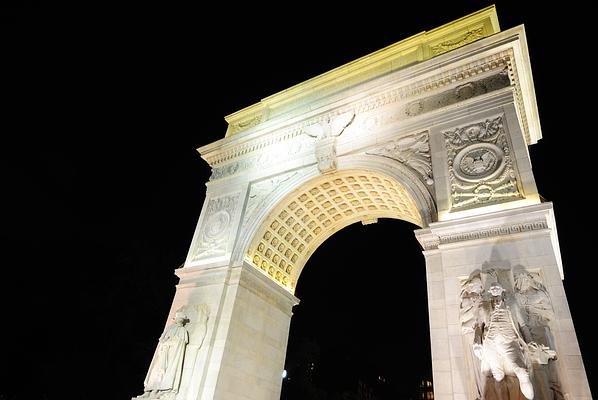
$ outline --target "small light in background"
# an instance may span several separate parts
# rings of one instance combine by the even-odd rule
[[[287,377],[288,374],[286,369],[285,368],[282,372],[282,379],[288,378]]]

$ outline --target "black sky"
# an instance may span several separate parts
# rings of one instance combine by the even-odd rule
[[[231,4],[185,8],[168,4],[129,4],[116,7],[51,7],[32,1],[1,10],[4,73],[2,77],[2,262],[1,293],[4,341],[0,379],[0,399],[127,399],[141,392],[144,375],[174,294],[174,269],[184,261],[201,207],[210,170],[194,149],[223,137],[226,127],[222,117],[267,96],[416,33],[433,28],[487,6],[490,2],[447,2],[443,5],[369,2],[353,6],[346,3],[332,10],[303,3],[280,3],[270,18],[254,5],[241,10]],[[406,391],[413,381],[430,373],[429,344],[423,257],[408,222],[383,221],[371,226],[354,225],[339,232],[321,246],[307,264],[296,292],[303,302],[295,309],[290,340],[290,350],[309,340],[319,345],[319,378],[323,387],[354,373],[380,374]],[[595,89],[593,65],[586,57],[594,48],[589,11],[572,3],[545,7],[541,12],[520,2],[496,2],[503,30],[525,22],[544,139],[529,149],[540,194],[554,203],[565,270],[565,286],[590,381],[597,381],[598,351],[593,336],[594,247],[595,203],[594,106]],[[399,263],[392,254],[402,255]]]

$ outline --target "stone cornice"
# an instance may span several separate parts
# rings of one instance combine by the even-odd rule
[[[225,117],[229,125],[226,136],[230,136],[259,124],[273,116],[287,113],[347,88],[412,64],[423,61],[463,46],[485,37],[490,36],[500,31],[495,6],[491,6],[427,32],[420,33],[301,83],[268,97],[253,105]]]
[[[551,203],[535,205],[497,212],[491,214],[474,216],[447,222],[438,222],[430,224],[429,228],[416,231],[416,237],[425,251],[441,249],[447,245],[460,244],[477,240],[493,240],[497,238],[532,232],[543,232],[551,235],[554,229]]]
[[[292,140],[303,133],[303,127],[323,122],[343,113],[353,112],[357,115],[384,107],[393,104],[406,104],[420,98],[432,96],[450,88],[472,80],[478,76],[482,77],[498,73],[506,69],[510,71],[513,57],[511,50],[504,50],[490,55],[478,60],[425,78],[419,81],[414,82],[410,79],[405,79],[402,86],[387,89],[388,84],[384,85],[385,89],[380,92],[380,87],[371,88],[371,83],[369,90],[357,90],[358,94],[349,99],[345,98],[342,105],[334,104],[331,110],[324,112],[320,109],[289,121],[281,121],[281,123],[269,122],[269,127],[265,125],[251,134],[226,138],[198,149],[204,159],[214,168],[218,167],[238,158],[244,158],[274,145]],[[407,119],[416,115],[405,114],[402,118]]]
[[[222,265],[223,264],[217,265],[203,265],[195,267],[186,267],[175,269],[175,275],[180,279],[177,288],[204,286],[219,284],[223,284],[228,279],[229,273],[229,269],[228,264]]]
[[[516,101],[522,121],[522,125],[528,144],[535,143],[541,136],[535,103],[531,73],[528,63],[527,49],[523,27],[517,27],[484,39],[418,64],[391,73],[364,84],[351,87],[337,95],[312,104],[312,110],[293,117],[283,116],[273,118],[236,135],[230,136],[198,149],[204,159],[214,168],[225,165],[234,159],[249,158],[254,154],[279,143],[289,142],[302,134],[305,126],[316,124],[347,112],[353,112],[358,115],[395,103],[407,104],[411,101],[438,94],[442,91],[485,76],[507,69],[516,93]],[[515,67],[516,61],[521,62],[524,66]],[[407,114],[403,119],[410,119]],[[534,119],[533,124],[529,120]]]

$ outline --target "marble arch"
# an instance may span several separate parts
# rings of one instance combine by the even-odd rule
[[[412,37],[264,99],[254,105],[226,117],[228,128],[225,138],[197,149],[212,169],[205,200],[184,266],[175,271],[179,279],[164,335],[160,339],[141,398],[177,400],[278,400],[292,310],[299,301],[293,294],[296,281],[309,255],[331,234],[352,222],[373,223],[379,218],[401,218],[420,226],[415,232],[425,257],[435,399],[442,400],[534,398],[588,400],[592,399],[563,284],[564,274],[552,204],[540,201],[527,148],[542,138],[524,27],[519,26],[501,32],[494,7],[490,7],[433,30]]]
[[[313,178],[291,192],[275,207],[268,212],[268,217],[259,226],[246,253],[245,261],[273,278],[276,282],[293,293],[300,274],[306,261],[321,243],[337,231],[350,224],[360,221],[365,224],[373,223],[379,218],[397,218],[422,226],[423,220],[417,205],[406,188],[391,177],[367,169],[354,171],[349,169]]]

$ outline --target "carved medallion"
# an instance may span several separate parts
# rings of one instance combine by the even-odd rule
[[[206,228],[204,234],[206,238],[211,239],[215,238],[221,235],[228,225],[230,221],[231,217],[228,211],[224,210],[220,210],[214,214],[209,217],[206,223]]]
[[[455,157],[454,164],[454,171],[457,176],[465,181],[474,182],[481,179],[489,179],[499,174],[504,167],[504,152],[496,145],[488,143],[478,143],[469,146],[460,151]]]
[[[206,215],[204,221],[200,230],[193,256],[193,261],[204,258],[225,255],[231,230],[231,224],[232,216],[238,205],[239,194],[219,197],[209,201],[206,211]]]
[[[511,146],[506,132],[503,125],[503,116],[497,117],[444,132],[448,158],[449,181],[451,186],[451,209],[464,209],[489,204],[506,202],[523,198],[517,182],[516,172],[511,155]]]

